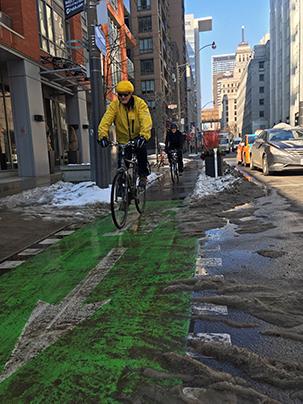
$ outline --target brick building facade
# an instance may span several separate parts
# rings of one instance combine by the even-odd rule
[[[89,141],[89,122],[88,111],[90,107],[89,81],[87,77],[88,58],[87,45],[87,30],[86,13],[81,13],[65,21],[63,0],[0,0],[0,98],[0,143],[1,169],[18,169],[19,176],[26,177],[48,176],[50,172],[69,162],[90,162]],[[134,46],[135,41],[125,22],[126,9],[123,0],[111,0],[107,7],[107,21],[102,27],[106,35],[107,49],[107,57],[103,59],[103,71],[106,81],[107,97],[112,98],[113,85],[117,79],[127,78],[131,63],[127,57],[127,47]],[[115,44],[117,48],[116,56],[112,62],[111,35],[116,32]]]

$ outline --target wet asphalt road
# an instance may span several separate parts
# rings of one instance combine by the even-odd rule
[[[303,181],[303,171],[287,172],[276,172],[269,176],[264,176],[261,171],[256,169],[252,171],[249,167],[237,166],[236,159],[234,155],[229,155],[224,158],[229,164],[235,167],[236,165],[238,170],[249,176],[251,176],[267,186],[273,187],[275,189],[279,192],[279,194],[285,197],[291,201],[299,205],[303,206],[303,193],[302,189]]]
[[[288,199],[284,198],[274,190],[268,191],[268,195],[254,201],[252,197],[252,203],[237,207],[242,216],[238,224],[226,219],[226,225],[222,228],[209,229],[206,233],[206,238],[200,251],[202,258],[217,258],[222,260],[222,266],[218,265],[208,269],[209,276],[222,275],[226,281],[232,280],[244,285],[247,283],[259,285],[275,285],[277,296],[284,285],[290,285],[303,279],[302,269],[303,255],[302,247],[303,229],[303,211],[299,204],[301,197],[297,197],[300,193],[296,186],[288,186],[293,192],[293,196]],[[244,310],[238,310],[234,308],[228,308],[228,319],[243,323],[253,323],[257,326],[253,328],[235,328],[218,321],[192,320],[189,331],[196,333],[221,333],[230,335],[231,343],[239,347],[243,347],[261,356],[291,363],[303,361],[303,343],[293,340],[261,335],[263,331],[273,328],[272,324],[262,320]],[[198,355],[199,359],[204,363],[214,368],[239,376],[248,381],[251,386],[274,399],[284,403],[302,403],[300,399],[291,398],[292,391],[278,388],[271,385],[254,381],[243,371],[232,365]],[[185,175],[178,186],[172,187],[167,176],[161,180],[157,191],[157,186],[152,187],[149,196],[153,199],[182,199],[192,187],[196,176],[192,174]],[[248,231],[239,232],[240,227],[256,220],[270,225],[274,228],[259,232]],[[262,250],[281,252],[285,255],[276,258],[264,257],[256,252]],[[216,295],[215,291],[194,292],[193,297]],[[191,163],[197,165],[197,172],[201,167],[200,161]],[[295,208],[292,203],[294,199],[297,202]],[[280,309],[273,307],[273,312]],[[252,207],[255,211],[252,215]],[[201,237],[205,236],[201,231]],[[302,307],[296,307],[300,311]]]
[[[207,232],[207,240],[205,244],[205,249],[212,249],[220,247],[220,251],[216,253],[207,253],[203,256],[210,258],[222,258],[222,267],[213,268],[209,271],[210,275],[223,275],[226,280],[230,279],[237,280],[244,285],[249,278],[249,282],[261,285],[270,284],[272,279],[283,279],[288,280],[302,279],[302,274],[297,272],[303,260],[303,255],[300,246],[302,242],[302,215],[289,211],[289,205],[275,193],[271,196],[262,198],[258,201],[256,215],[266,217],[270,222],[275,224],[278,228],[255,234],[237,234],[237,225],[227,224],[223,229],[214,229]],[[193,332],[214,333],[226,333],[230,335],[232,344],[246,348],[262,356],[288,362],[303,359],[303,348],[301,342],[266,336],[262,336],[260,332],[270,328],[269,324],[251,315],[246,312],[228,308],[228,318],[235,321],[245,323],[257,323],[257,328],[236,329],[220,323],[210,322],[200,320],[192,322],[191,327]],[[298,403],[302,401],[291,399],[288,392],[265,385],[261,385],[250,380],[248,381],[260,391],[283,403]],[[230,373],[247,379],[247,376],[237,369],[210,359],[203,359],[203,362]],[[285,256],[275,259],[260,256],[255,251],[267,249],[286,252]]]

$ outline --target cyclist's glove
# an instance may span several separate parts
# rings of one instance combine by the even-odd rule
[[[134,139],[135,148],[139,148],[138,149],[143,147],[145,145],[146,141],[146,139],[142,136],[138,136],[138,137]]]
[[[109,142],[107,138],[106,137],[102,137],[102,138],[98,140],[99,145],[100,144],[102,148],[106,148],[109,144]]]

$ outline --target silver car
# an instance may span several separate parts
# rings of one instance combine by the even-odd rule
[[[274,128],[262,131],[255,141],[251,148],[250,168],[253,169],[257,167],[262,169],[264,175],[269,175],[273,172],[291,170],[303,170],[303,128],[282,129]]]

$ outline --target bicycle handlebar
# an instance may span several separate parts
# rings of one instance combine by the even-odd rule
[[[124,144],[119,143],[114,141],[110,141],[109,144],[111,146],[121,147],[134,146],[134,141],[132,140],[131,139],[128,143]]]

